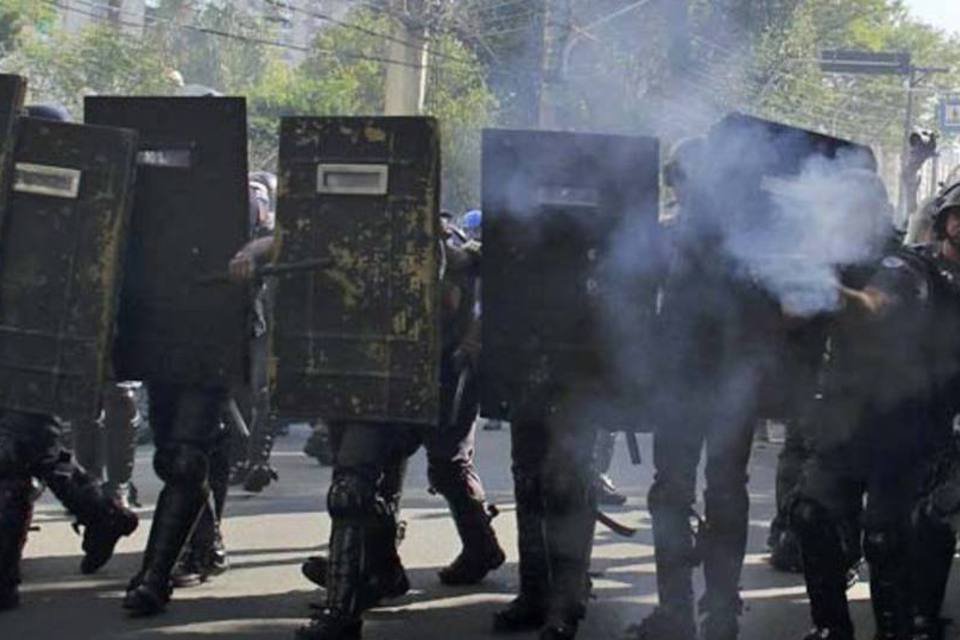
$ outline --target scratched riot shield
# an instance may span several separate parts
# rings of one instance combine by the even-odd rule
[[[282,242],[277,264],[294,266],[318,259],[330,259],[329,269],[292,272],[279,278],[276,291],[276,316],[272,336],[272,394],[275,412],[285,416],[322,417],[327,420],[384,423],[433,424],[437,423],[440,343],[438,310],[440,265],[438,219],[440,154],[437,122],[428,118],[332,118],[285,118],[281,125],[280,180],[277,227]]]
[[[14,147],[16,139],[15,130],[18,116],[23,106],[27,83],[25,78],[14,75],[0,74],[0,221],[2,219],[9,187],[9,182],[12,170]]]
[[[18,122],[12,185],[0,235],[0,407],[76,419],[95,419],[99,411],[99,394],[107,372],[122,268],[123,249],[132,198],[136,134],[132,131],[23,118]]]
[[[599,398],[620,377],[616,360],[631,345],[619,344],[618,331],[627,327],[611,325],[617,313],[635,312],[638,325],[651,324],[657,285],[642,274],[630,285],[634,264],[620,265],[621,257],[650,255],[651,261],[656,250],[659,189],[659,145],[656,139],[535,131],[487,130],[483,139],[483,170],[484,252],[482,268],[483,348],[481,361],[482,415],[505,420],[515,409],[543,409],[529,406],[557,390]],[[629,328],[633,336],[650,334],[643,325]],[[616,416],[610,415],[606,426],[615,427]]]
[[[248,315],[249,296],[246,289],[209,276],[224,272],[232,256],[246,243],[250,230],[247,178],[247,134],[245,101],[241,98],[186,97],[164,98],[93,97],[86,100],[85,111],[87,122],[132,128],[141,134],[137,159],[137,185],[118,324],[116,361],[119,378],[205,385],[240,384],[247,378],[247,346],[250,335]]]

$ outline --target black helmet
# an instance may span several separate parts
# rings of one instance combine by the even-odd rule
[[[72,120],[69,114],[65,108],[59,105],[45,104],[39,104],[35,105],[29,105],[25,107],[26,115],[29,117],[62,122],[71,122]]]
[[[946,231],[946,221],[949,213],[955,210],[960,212],[960,181],[944,189],[937,197],[934,202],[935,211],[933,218],[933,229],[935,236],[939,239],[944,239]]]

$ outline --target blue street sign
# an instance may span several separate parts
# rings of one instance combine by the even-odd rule
[[[941,100],[940,109],[940,128],[942,133],[949,134],[960,134],[960,95],[952,95]]]

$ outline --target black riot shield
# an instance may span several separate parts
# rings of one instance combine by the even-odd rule
[[[714,160],[708,173],[710,200],[715,216],[726,221],[739,237],[752,237],[756,230],[777,228],[770,234],[787,239],[785,243],[758,242],[753,245],[759,252],[768,245],[787,248],[760,261],[775,263],[797,280],[796,288],[802,302],[805,288],[803,280],[811,265],[823,259],[803,254],[805,232],[799,228],[794,234],[777,213],[778,194],[788,190],[813,163],[824,162],[836,174],[850,170],[859,170],[868,175],[877,171],[877,160],[871,148],[854,142],[735,112],[713,126],[707,138],[710,157]],[[778,304],[769,308],[765,317],[758,312],[751,320],[768,329],[756,332],[765,335],[771,359],[761,385],[758,416],[793,422],[808,409],[807,405],[816,392],[817,377],[826,345],[828,326],[815,318],[803,323],[796,318],[784,323],[780,309],[786,299],[781,291]],[[833,216],[844,215],[838,202],[823,213]],[[863,186],[851,178],[848,189],[855,191]]]
[[[105,378],[113,334],[125,236],[132,198],[136,134],[131,131],[23,118],[19,121],[12,186],[0,236],[0,407],[76,419],[95,419],[98,413],[100,390]]]
[[[878,164],[875,155],[869,147],[846,140],[743,114],[733,113],[724,118],[713,127],[708,136],[708,155],[714,160],[708,172],[714,198],[712,203],[717,215],[725,219],[738,216],[745,225],[766,225],[772,211],[768,187],[772,179],[782,178],[787,179],[800,173],[813,158],[839,161],[836,167],[857,168],[876,172]]]
[[[2,219],[9,190],[9,181],[11,176],[15,141],[15,130],[18,116],[23,107],[27,83],[24,77],[13,75],[0,74],[0,222]]]
[[[440,155],[437,122],[428,118],[296,118],[284,119],[281,127],[280,182],[277,227],[281,242],[278,263],[294,265],[325,257],[333,260],[330,269],[292,273],[279,279],[276,292],[276,318],[272,335],[272,383],[274,411],[285,416],[321,417],[331,421],[426,424],[437,423],[440,343],[438,310],[440,265],[438,215]]]
[[[656,287],[639,273],[635,286],[627,283],[636,264],[619,265],[631,255],[648,255],[652,266],[658,237],[659,181],[659,145],[656,139],[534,131],[487,130],[483,140],[483,168],[484,252],[482,268],[483,342],[481,364],[483,416],[504,419],[517,409],[538,411],[546,408],[529,406],[557,391],[593,395],[617,376],[618,333],[610,322],[618,304],[639,311],[638,322],[651,322]]]
[[[230,259],[248,239],[250,231],[247,167],[246,106],[243,98],[151,98],[95,97],[85,100],[87,122],[133,128],[140,134],[136,193],[118,325],[116,357],[117,374],[122,378],[203,385],[241,384],[248,376],[247,346],[250,338],[248,290],[208,276],[225,271]]]

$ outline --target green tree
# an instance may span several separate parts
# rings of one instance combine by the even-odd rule
[[[384,35],[390,33],[390,17],[381,12],[360,9],[349,14],[349,26],[336,25],[320,31],[306,59],[294,70],[276,61],[269,65],[260,83],[251,90],[253,113],[252,137],[256,140],[253,154],[260,162],[269,158],[276,147],[275,133],[278,117],[285,115],[367,115],[383,113],[385,76],[389,60]],[[464,208],[478,205],[480,173],[479,130],[493,122],[497,102],[486,84],[484,67],[464,44],[451,34],[437,36],[432,40],[426,106],[426,112],[441,121],[445,202],[450,208]]]
[[[0,51],[10,51],[16,48],[25,30],[34,29],[48,29],[53,23],[56,16],[52,6],[35,0],[0,0]]]
[[[22,30],[16,51],[0,52],[0,69],[29,76],[32,100],[60,102],[79,116],[84,94],[163,95],[176,91],[169,72],[178,70],[186,83],[208,86],[222,93],[249,97],[251,168],[275,169],[279,118],[286,115],[375,115],[383,112],[385,73],[389,64],[388,41],[392,17],[384,10],[363,8],[352,11],[340,24],[331,24],[320,32],[305,54],[277,46],[276,25],[261,14],[254,15],[227,1],[207,2],[199,12],[190,0],[161,0],[153,21],[139,31],[126,14],[119,24],[106,20],[78,33],[68,33],[51,25],[47,30]],[[469,47],[445,28],[432,38],[426,111],[441,120],[443,143],[445,200],[450,207],[476,206],[479,198],[479,129],[494,121],[497,105],[486,83],[486,68]],[[17,0],[19,8],[31,6],[27,0]],[[6,10],[15,0],[0,0]],[[300,55],[300,63],[291,63],[290,58]]]

